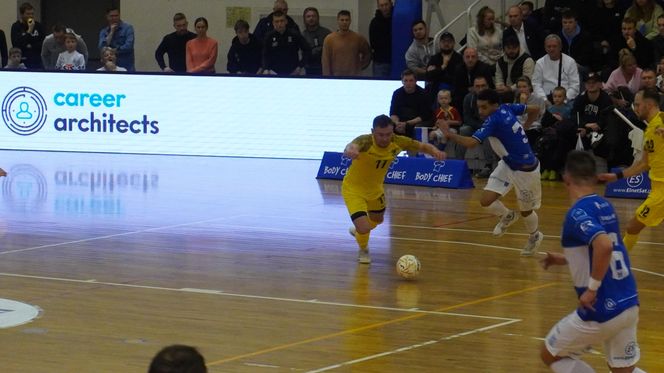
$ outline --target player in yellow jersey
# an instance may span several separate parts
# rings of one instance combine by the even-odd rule
[[[419,142],[407,137],[394,134],[394,122],[387,115],[381,115],[374,118],[373,123],[372,133],[358,137],[346,146],[344,156],[353,160],[344,178],[342,185],[342,195],[354,225],[350,230],[359,245],[358,261],[363,264],[370,264],[370,259],[368,245],[370,231],[383,221],[383,217],[386,207],[383,186],[383,182],[393,160],[402,150],[427,153],[438,160],[444,160],[447,155],[432,145]]]
[[[634,216],[627,225],[626,232],[622,238],[627,249],[631,250],[636,243],[640,232],[646,226],[654,227],[659,225],[664,219],[664,135],[664,113],[659,111],[659,93],[653,89],[645,89],[636,93],[634,101],[634,110],[639,118],[648,122],[644,137],[643,155],[640,161],[627,168],[616,173],[606,173],[598,175],[599,180],[611,182],[621,178],[634,176],[649,170],[649,176],[651,180],[651,190],[646,200],[638,207]]]

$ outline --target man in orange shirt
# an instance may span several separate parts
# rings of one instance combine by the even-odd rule
[[[361,75],[362,70],[369,65],[371,58],[371,50],[368,42],[364,37],[357,33],[350,30],[351,16],[350,12],[346,10],[342,10],[337,14],[338,31],[329,34],[324,40],[322,58],[323,75],[328,76],[357,76]]]

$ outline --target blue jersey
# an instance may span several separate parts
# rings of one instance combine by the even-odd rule
[[[527,168],[532,169],[536,165],[538,161],[532,150],[527,137],[523,128],[517,117],[524,114],[526,110],[526,106],[521,104],[502,104],[498,109],[485,120],[481,128],[471,136],[481,142],[489,139],[491,146],[498,156],[513,170],[523,170]]]
[[[595,194],[580,198],[568,212],[565,219],[561,240],[578,297],[586,290],[592,267],[592,254],[591,244],[596,237],[601,234],[607,234],[613,242],[613,249],[610,266],[597,293],[597,301],[593,307],[596,311],[579,308],[577,312],[580,318],[587,321],[604,322],[613,318],[625,310],[639,304],[635,280],[631,270],[630,260],[620,234],[619,222],[613,207],[609,202]]]

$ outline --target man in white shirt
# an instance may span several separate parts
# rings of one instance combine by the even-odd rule
[[[532,82],[535,95],[548,100],[553,89],[559,86],[565,87],[567,94],[567,101],[570,102],[580,93],[580,79],[576,62],[573,58],[561,52],[562,46],[562,42],[559,36],[554,34],[549,34],[545,39],[545,49],[547,54],[536,61]]]

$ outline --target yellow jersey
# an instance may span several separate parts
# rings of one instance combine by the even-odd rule
[[[351,165],[348,169],[343,181],[343,187],[345,188],[364,195],[368,198],[381,195],[383,192],[383,182],[392,162],[399,153],[404,150],[415,151],[419,150],[420,143],[408,137],[396,135],[393,135],[392,139],[389,145],[383,148],[375,145],[372,135],[362,135],[353,140],[352,143],[357,144],[360,150],[358,157],[352,161]]]
[[[649,176],[651,180],[664,181],[664,138],[654,132],[659,128],[664,128],[664,112],[661,112],[649,122],[644,135],[644,146],[643,151],[647,153],[648,159],[648,165],[650,169]]]

